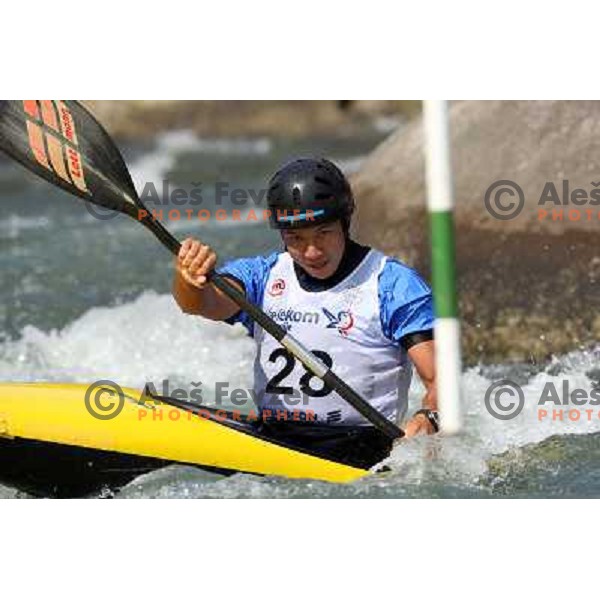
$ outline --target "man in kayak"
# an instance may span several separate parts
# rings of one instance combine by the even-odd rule
[[[271,225],[280,230],[285,250],[267,256],[232,260],[217,271],[322,360],[351,387],[392,422],[399,423],[405,416],[413,364],[426,388],[421,408],[405,424],[406,436],[436,433],[438,425],[434,362],[432,291],[414,270],[376,250],[356,243],[349,235],[350,223],[355,205],[350,185],[340,170],[327,159],[302,158],[288,163],[270,179],[267,197]],[[217,266],[217,256],[211,247],[189,237],[183,243],[177,260],[173,294],[182,311],[231,324],[242,323],[257,343],[254,388],[263,420],[256,426],[260,434],[355,466],[369,467],[388,456],[392,442],[300,363],[222,292],[208,282],[207,275]]]

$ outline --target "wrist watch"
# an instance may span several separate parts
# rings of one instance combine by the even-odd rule
[[[440,428],[439,417],[439,413],[437,410],[427,409],[421,409],[416,411],[413,416],[416,416],[421,414],[425,415],[433,427],[435,432],[439,432]]]

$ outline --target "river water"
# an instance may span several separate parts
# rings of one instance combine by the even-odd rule
[[[229,381],[232,387],[251,387],[252,341],[239,329],[181,314],[169,293],[172,275],[172,257],[143,227],[123,215],[107,221],[92,218],[82,202],[50,186],[9,161],[0,159],[0,345],[0,381],[92,381],[107,378],[135,388],[150,381],[184,388],[200,378],[206,391],[218,381]],[[119,491],[119,497],[354,497],[587,497],[600,495],[599,443],[600,419],[539,419],[537,399],[547,383],[589,389],[599,385],[600,347],[574,350],[543,365],[479,365],[465,370],[462,377],[465,411],[465,431],[455,438],[418,438],[397,446],[387,462],[391,470],[348,485],[243,475],[221,478],[190,468],[172,467],[145,475]],[[172,187],[188,190],[201,184],[204,209],[214,211],[221,206],[229,211],[227,220],[199,222],[195,209],[191,220],[179,206],[180,219],[166,225],[180,239],[189,234],[204,239],[218,250],[221,259],[268,252],[279,247],[279,239],[264,222],[249,220],[248,205],[234,221],[232,197],[217,191],[215,181],[228,182],[229,189],[262,189],[270,172],[285,159],[304,154],[321,154],[334,158],[349,172],[359,167],[362,159],[386,134],[381,123],[354,137],[277,141],[268,139],[224,140],[199,139],[187,131],[170,132],[143,147],[122,148],[140,193],[152,181],[161,194],[163,179]],[[522,386],[526,403],[520,416],[506,422],[493,418],[485,408],[483,397],[492,382],[508,377]],[[416,380],[410,389],[410,410],[417,408],[422,389]],[[23,496],[15,490],[0,485],[0,497]],[[151,202],[152,208],[168,208]]]

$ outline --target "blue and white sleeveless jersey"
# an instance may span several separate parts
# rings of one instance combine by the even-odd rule
[[[412,371],[406,352],[399,341],[408,334],[433,329],[433,314],[431,290],[415,271],[371,248],[361,262],[346,278],[333,287],[324,291],[306,291],[299,285],[291,256],[286,252],[259,257],[231,261],[217,271],[242,283],[250,300],[259,306],[294,337],[324,361],[338,376],[391,421],[399,422],[405,414]],[[232,323],[241,322],[257,342],[257,353],[254,368],[254,386],[260,409],[269,411],[273,418],[285,418],[292,413],[315,423],[335,425],[368,425],[367,421],[335,392],[328,388],[244,312],[240,312],[226,322]]]

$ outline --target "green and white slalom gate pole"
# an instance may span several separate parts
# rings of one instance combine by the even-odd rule
[[[452,185],[449,143],[448,108],[446,101],[431,101],[424,101],[423,111],[424,119],[427,192],[431,231],[432,279],[436,319],[435,323],[436,371],[437,389],[442,431],[448,434],[457,433],[461,427],[460,384],[461,367],[460,330],[456,284],[454,226],[453,211],[454,207]]]

